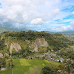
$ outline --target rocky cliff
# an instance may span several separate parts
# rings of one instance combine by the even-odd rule
[[[21,47],[18,43],[12,42],[10,46],[10,54],[12,54],[12,53],[13,47],[17,53],[21,48]]]
[[[47,40],[46,42],[44,38],[38,38],[33,42],[32,42],[31,46],[35,47],[34,48],[32,51],[32,52],[36,52],[40,49],[38,48],[42,46],[47,47],[49,46],[47,42]],[[17,53],[21,48],[21,47],[18,43],[12,42],[10,45],[10,49],[9,50],[11,55],[12,53],[12,51],[14,48]],[[27,41],[26,39],[26,41],[29,45],[30,41]],[[43,48],[43,50],[45,50],[47,49]],[[7,43],[6,45],[8,45]],[[42,49],[41,48],[41,50],[42,50]]]
[[[0,58],[3,58],[3,54],[1,52],[0,54]]]
[[[33,52],[37,52],[39,47],[44,46],[44,47],[48,47],[48,45],[47,40],[46,42],[44,38],[38,38],[34,41],[36,42],[32,42],[32,45],[34,48]]]

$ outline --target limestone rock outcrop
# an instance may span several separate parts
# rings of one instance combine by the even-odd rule
[[[44,47],[48,47],[49,46],[47,42],[47,40],[46,42],[44,38],[38,38],[34,41],[36,42],[32,42],[32,45],[34,48],[33,52],[37,52],[39,47],[44,46]]]
[[[22,49],[21,48],[21,47],[18,43],[12,42],[10,46],[10,54],[12,54],[12,50],[15,49],[16,53],[17,52]]]
[[[4,56],[9,56],[9,54],[5,53]]]
[[[29,40],[25,40],[27,43],[28,44],[31,42]]]
[[[3,58],[3,54],[1,52],[0,54],[0,58]]]
[[[8,43],[6,41],[5,45],[7,46],[7,49],[9,45],[9,41]]]
[[[1,37],[1,40],[5,39],[3,38],[5,37]]]

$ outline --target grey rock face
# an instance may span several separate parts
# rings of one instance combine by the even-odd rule
[[[0,58],[3,58],[3,54],[1,52],[0,54]]]
[[[4,56],[9,56],[9,54],[5,53]]]
[[[34,41],[36,42],[32,42],[32,45],[34,48],[33,52],[37,52],[39,47],[43,46],[48,47],[48,45],[47,40],[46,42],[44,38],[38,38]]]
[[[20,49],[21,51],[21,47],[18,43],[12,42],[10,46],[10,54],[12,54],[12,53],[13,47],[17,53]]]

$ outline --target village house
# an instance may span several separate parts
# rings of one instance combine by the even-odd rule
[[[6,70],[8,68],[4,67],[1,67],[1,70]]]

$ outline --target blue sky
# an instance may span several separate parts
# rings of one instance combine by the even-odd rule
[[[0,26],[13,28],[24,29],[24,30],[26,29],[40,31],[46,31],[57,32],[70,31],[74,31],[74,0],[0,0]]]

